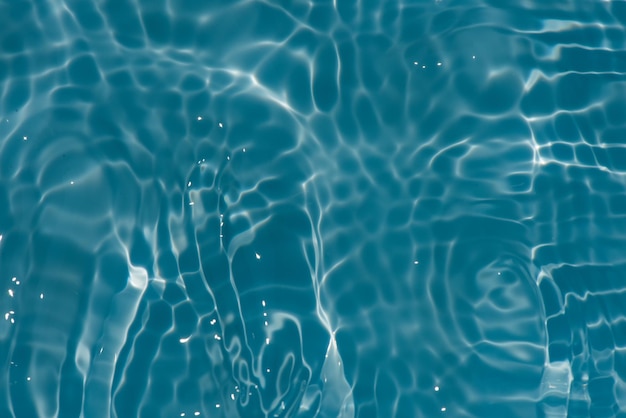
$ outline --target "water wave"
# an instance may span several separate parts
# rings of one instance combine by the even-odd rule
[[[153,417],[157,416],[334,417],[408,416],[510,417],[623,416],[624,412],[622,276],[625,201],[624,2],[526,2],[504,6],[493,1],[343,2],[133,2],[115,0],[100,2],[0,2],[0,291],[0,345],[5,372],[0,382],[0,416]]]

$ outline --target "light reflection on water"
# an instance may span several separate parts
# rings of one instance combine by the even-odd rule
[[[99,4],[72,2],[57,6],[19,1],[0,5],[0,92],[0,310],[0,350],[7,360],[0,398],[0,416],[228,416],[337,417],[404,416],[515,417],[620,416],[626,413],[622,300],[625,147],[623,2],[552,4],[533,2],[503,8],[489,1],[396,3],[270,3],[246,1],[228,4],[175,1],[167,6],[119,1]]]

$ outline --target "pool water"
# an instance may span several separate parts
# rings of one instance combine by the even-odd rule
[[[0,312],[0,417],[342,417],[508,417],[513,418],[626,417],[626,1],[524,0],[511,5],[491,0],[382,1],[0,0]]]

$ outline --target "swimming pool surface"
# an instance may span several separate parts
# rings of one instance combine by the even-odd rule
[[[593,0],[265,1],[253,0],[0,0],[0,391],[0,418],[300,417],[327,418],[452,417],[504,418],[626,417],[626,2]]]

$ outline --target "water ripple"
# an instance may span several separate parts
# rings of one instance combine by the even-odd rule
[[[625,415],[624,330],[622,278],[625,199],[624,2],[524,2],[511,6],[488,0],[400,2],[166,2],[112,0],[100,2],[0,2],[0,255],[0,351],[5,359],[0,388],[0,416],[179,417],[206,416],[286,417],[505,416],[517,417],[618,416]]]

